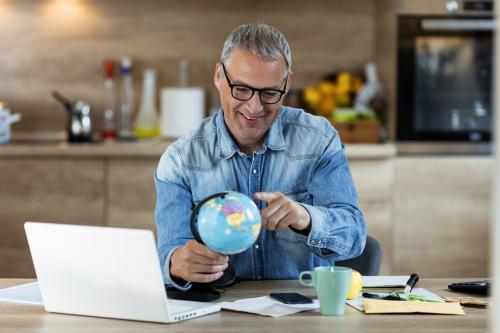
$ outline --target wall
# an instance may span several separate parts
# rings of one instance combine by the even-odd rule
[[[397,82],[396,72],[397,62],[397,31],[396,0],[376,0],[376,16],[374,45],[375,61],[377,65],[380,82],[385,91],[386,107],[386,118],[385,122],[388,138],[395,140],[396,128],[396,104]]]
[[[159,71],[159,86],[171,86],[177,84],[177,60],[184,55],[191,60],[191,85],[206,87],[209,97],[213,96],[211,90],[214,65],[218,59],[224,39],[233,28],[243,23],[261,21],[276,26],[286,35],[292,49],[294,75],[293,86],[298,87],[314,84],[326,73],[343,69],[352,70],[362,69],[364,64],[375,59],[377,32],[384,28],[376,20],[376,14],[385,13],[393,7],[393,0],[385,0],[376,7],[374,0],[292,1],[279,0],[271,1],[214,1],[192,0],[177,1],[87,0],[54,0],[50,1],[0,0],[0,99],[9,104],[14,111],[22,113],[23,121],[13,126],[16,131],[55,131],[64,129],[66,116],[62,108],[50,95],[51,89],[57,89],[72,99],[82,99],[94,103],[97,119],[103,103],[101,66],[103,58],[118,58],[125,54],[132,56],[136,63],[135,77],[136,93],[140,95],[141,73],[144,68],[151,67]]]

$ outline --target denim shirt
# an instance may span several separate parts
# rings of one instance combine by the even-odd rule
[[[278,117],[267,132],[264,142],[259,150],[250,155],[243,153],[234,142],[226,126],[222,109],[204,120],[200,126],[188,135],[179,139],[167,148],[160,160],[155,176],[157,195],[155,215],[158,237],[158,251],[165,282],[180,289],[188,289],[190,285],[179,286],[171,278],[169,272],[170,255],[173,251],[193,238],[189,223],[193,206],[208,196],[221,191],[237,191],[245,194],[254,200],[260,210],[265,208],[267,203],[253,199],[256,192],[280,192],[302,205],[309,212],[312,224],[308,236],[288,228],[278,231],[262,230],[254,245],[242,253],[228,256],[230,263],[234,266],[238,278],[251,280],[262,279],[297,279],[300,272],[324,265],[331,265],[333,261],[351,258],[360,255],[365,245],[366,229],[364,218],[358,206],[358,197],[338,133],[326,119],[308,114],[301,110],[282,106]]]

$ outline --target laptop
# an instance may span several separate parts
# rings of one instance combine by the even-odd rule
[[[46,311],[60,313],[166,323],[170,323],[193,318],[217,312],[221,309],[220,304],[173,300],[167,298],[153,234],[150,230],[29,222],[24,224],[29,246]]]

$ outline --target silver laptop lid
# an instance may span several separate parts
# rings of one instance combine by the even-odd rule
[[[84,315],[159,322],[169,322],[167,300],[160,266],[155,246],[154,236],[151,231],[132,229],[26,222],[25,229],[37,277],[39,282],[46,311]]]

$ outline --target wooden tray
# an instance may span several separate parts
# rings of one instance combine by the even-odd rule
[[[352,123],[343,123],[332,121],[333,126],[335,127],[338,132],[343,143],[380,143],[380,124],[378,120],[374,119],[367,119],[365,120],[358,120]]]

